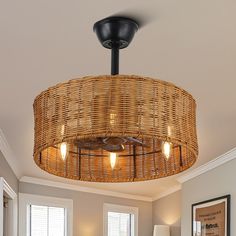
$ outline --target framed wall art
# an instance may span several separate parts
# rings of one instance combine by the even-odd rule
[[[192,236],[230,236],[230,195],[220,197],[201,202],[193,204],[192,207]]]

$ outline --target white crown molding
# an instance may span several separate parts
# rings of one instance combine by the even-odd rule
[[[0,203],[1,201],[0,208],[0,235],[3,235],[3,196],[5,195],[4,192],[5,192],[7,196],[11,201],[8,202],[9,215],[7,217],[8,221],[7,232],[9,232],[9,235],[17,236],[17,231],[18,223],[17,218],[18,212],[17,214],[18,208],[18,204],[17,206],[18,200],[17,195],[14,191],[9,185],[3,177],[0,177]]]
[[[128,194],[117,192],[107,190],[95,189],[97,188],[84,187],[76,185],[64,183],[53,181],[43,179],[39,178],[32,177],[26,176],[22,176],[24,177],[20,178],[20,182],[30,183],[40,185],[58,188],[71,190],[75,191],[91,193],[96,194],[109,196],[123,198],[131,199],[135,200],[139,200],[143,201],[152,202],[152,198],[150,197],[143,196],[137,195]]]
[[[215,159],[214,159],[203,165],[198,167],[198,168],[192,170],[185,174],[181,176],[177,179],[180,184],[181,182],[181,184],[198,176],[203,174],[220,166],[236,158],[236,147],[228,152],[222,155]]]
[[[155,197],[152,198],[152,201],[156,201],[160,199],[176,192],[180,190],[181,190],[181,185],[177,185],[173,187],[172,187],[166,191],[165,191],[161,193]]]
[[[14,191],[2,176],[0,179],[2,181],[3,185],[3,189],[11,199],[13,199],[17,197],[17,195]]]
[[[7,140],[4,135],[3,131],[0,128],[0,150],[2,153],[4,157],[10,166],[14,173],[18,179],[21,177],[21,172],[19,168],[18,162],[10,147],[10,146],[7,141]]]

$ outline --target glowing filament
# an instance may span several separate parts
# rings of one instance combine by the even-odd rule
[[[167,142],[164,142],[163,148],[163,152],[167,160],[169,159],[171,152],[171,143]]]
[[[67,145],[64,141],[63,144],[62,142],[60,146],[61,156],[62,160],[65,161],[67,153]]]
[[[112,170],[113,170],[116,164],[117,156],[117,154],[116,153],[112,153],[111,151],[110,156],[110,163]]]

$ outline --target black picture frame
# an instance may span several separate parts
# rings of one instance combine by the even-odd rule
[[[230,211],[231,199],[231,195],[227,195],[223,196],[200,202],[192,204],[192,230],[191,228],[192,234],[190,235],[195,236],[202,236],[202,225],[200,221],[200,234],[196,228],[197,222],[195,219],[196,211],[198,209],[205,208],[211,206],[217,205],[217,204],[225,202],[226,204],[224,215],[225,223],[225,230],[224,235],[220,234],[222,235],[217,234],[215,235],[224,236],[230,236],[230,215],[231,217]],[[218,224],[217,223],[216,221],[216,224],[210,225],[207,226],[212,228],[207,230],[214,230],[214,225]],[[205,225],[206,227],[207,225],[207,224]],[[210,227],[213,226],[213,228]]]

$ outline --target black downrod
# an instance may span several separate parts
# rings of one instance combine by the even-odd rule
[[[119,45],[118,43],[114,43],[112,44],[111,53],[111,75],[115,75],[119,74]]]
[[[106,48],[111,50],[111,75],[115,75],[119,74],[119,50],[128,47],[134,36],[134,35],[138,29],[138,24],[135,20],[128,18],[120,16],[121,17],[118,16],[114,17],[109,17],[101,20],[95,23],[93,29],[102,45]]]

